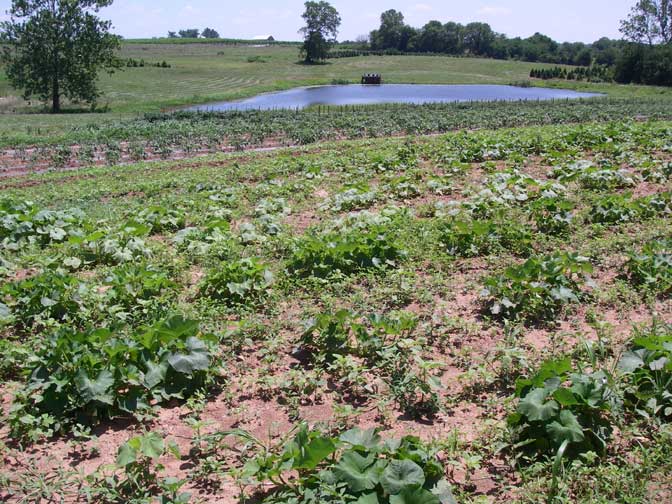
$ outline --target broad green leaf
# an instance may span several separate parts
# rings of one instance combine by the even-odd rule
[[[386,468],[382,475],[380,483],[384,490],[392,495],[396,495],[406,488],[411,488],[421,486],[425,483],[424,473],[421,467],[411,460],[392,460]]]
[[[333,469],[334,475],[341,481],[345,482],[352,492],[361,492],[374,489],[378,482],[378,475],[374,465],[375,460],[375,456],[371,454],[365,457],[354,451],[348,451],[343,454],[338,464]]]
[[[331,439],[327,437],[319,436],[313,439],[312,439],[305,445],[299,447],[299,455],[294,459],[293,468],[296,469],[304,469],[311,470],[318,466],[319,464],[337,449]]]
[[[75,378],[75,384],[78,391],[85,403],[96,401],[111,405],[113,402],[113,397],[109,392],[114,383],[114,376],[110,371],[106,370],[102,371],[95,380],[91,379],[82,368]]]
[[[376,493],[371,493],[363,495],[353,504],[379,504],[380,502]]]
[[[195,371],[208,370],[210,363],[209,352],[206,345],[200,339],[191,336],[187,341],[187,346],[190,351],[190,354],[177,353],[179,354],[171,354],[168,358],[168,362],[177,372],[190,375]]]
[[[118,450],[116,461],[117,467],[125,467],[130,464],[136,461],[137,455],[137,450],[131,446],[128,442],[121,445]]]
[[[521,400],[516,411],[526,416],[531,421],[540,421],[544,422],[555,416],[559,410],[559,405],[555,400],[546,401],[549,392],[544,389],[534,389]]]
[[[647,351],[643,349],[638,349],[640,350],[631,351],[624,353],[619,362],[618,367],[619,370],[624,373],[631,373],[645,365],[644,357]]]
[[[566,440],[575,443],[582,442],[585,438],[583,430],[576,417],[570,410],[564,410],[560,412],[558,420],[553,422],[546,427],[548,434],[556,445],[560,445]]]
[[[390,504],[441,504],[441,502],[437,496],[422,488],[403,488],[400,493],[390,496]]]
[[[147,362],[147,370],[144,376],[144,383],[147,388],[151,389],[162,383],[165,379],[168,368],[168,363],[163,362],[156,364],[152,362]]]
[[[458,504],[454,497],[451,486],[445,479],[441,479],[432,490],[431,490],[433,494],[437,496],[441,504]]]
[[[150,432],[141,437],[141,446],[139,451],[145,456],[152,459],[157,459],[163,455],[165,449],[164,440],[158,433]]]
[[[340,441],[350,444],[354,447],[369,450],[376,447],[380,443],[381,439],[375,428],[364,430],[358,428],[354,428],[344,433],[340,436]]]

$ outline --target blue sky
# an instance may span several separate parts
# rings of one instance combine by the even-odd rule
[[[392,7],[403,12],[409,25],[420,26],[433,18],[445,22],[449,20],[465,23],[472,21],[484,21],[490,23],[496,31],[512,36],[529,36],[538,30],[560,41],[578,41],[591,42],[602,36],[618,38],[619,21],[626,16],[635,0],[485,0],[421,0],[415,1],[379,0],[332,0],[332,4],[341,12],[342,22],[340,39],[352,39],[376,27],[381,12]],[[104,16],[113,21],[116,33],[129,37],[164,36],[168,30],[191,27],[213,27],[226,37],[245,38],[273,34],[277,39],[290,40],[298,38],[297,31],[301,26],[301,14],[303,10],[303,0],[245,0],[241,1],[221,0],[116,0],[112,6],[104,10]],[[0,0],[0,20],[11,4],[11,0]]]

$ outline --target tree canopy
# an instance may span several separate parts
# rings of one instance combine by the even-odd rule
[[[304,59],[306,63],[313,63],[325,59],[331,46],[336,40],[341,22],[340,16],[337,10],[326,1],[309,1],[305,3],[305,11],[302,16],[306,24],[300,31],[304,38],[304,43],[301,49],[301,55]]]
[[[23,90],[25,100],[37,95],[44,102],[50,101],[53,114],[61,111],[61,98],[65,97],[75,102],[84,102],[94,105],[100,95],[97,85],[98,72],[102,69],[111,72],[122,65],[115,54],[120,45],[120,38],[110,33],[111,22],[99,19],[96,15],[101,8],[111,4],[113,0],[13,0],[9,13],[10,19],[0,24],[0,40],[3,44],[2,59],[6,66],[5,71],[10,82],[15,88]]]
[[[207,39],[215,39],[219,38],[219,34],[216,30],[206,27],[202,32],[202,36]]]
[[[621,22],[621,32],[627,40],[639,43],[648,43],[649,45],[660,44],[672,44],[672,0],[639,0],[632,9],[627,19]]]

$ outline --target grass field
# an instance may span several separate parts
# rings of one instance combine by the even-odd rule
[[[14,133],[27,133],[37,136],[59,133],[65,128],[129,118],[145,112],[156,112],[186,105],[247,97],[263,92],[280,90],[303,85],[330,84],[334,78],[358,82],[364,72],[380,72],[389,83],[450,84],[506,84],[527,79],[531,68],[541,68],[549,65],[483,59],[415,56],[349,58],[332,61],[325,65],[307,66],[298,63],[297,47],[277,46],[263,48],[210,44],[123,44],[121,56],[155,62],[165,61],[172,65],[171,69],[151,68],[129,68],[111,76],[101,75],[101,106],[109,106],[110,112],[103,114],[72,114],[55,117],[45,114],[13,114],[13,110],[22,111],[24,105],[13,97],[15,93],[0,72],[0,111],[4,111],[0,125],[0,136],[10,136]],[[668,94],[667,90],[644,87],[564,83],[541,83],[542,84],[605,92],[613,96],[646,96]],[[261,57],[264,62],[247,62],[250,57]]]

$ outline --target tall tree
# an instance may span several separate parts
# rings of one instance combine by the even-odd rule
[[[404,20],[404,16],[401,12],[391,9],[382,13],[380,17],[380,28],[371,32],[371,41],[373,49],[401,49],[404,36],[404,29],[406,26]]]
[[[16,89],[22,89],[24,98],[29,99],[35,95],[45,102],[51,101],[51,109],[53,113],[61,112],[61,98],[65,97],[73,101],[94,104],[100,95],[97,85],[97,77],[100,70],[111,72],[122,65],[115,54],[120,45],[120,38],[110,33],[111,22],[99,19],[96,15],[100,9],[111,4],[113,0],[13,0],[9,11],[10,19],[0,24],[0,41],[3,46],[1,58],[6,66],[5,71],[10,82]]]
[[[187,29],[181,30],[178,32],[180,37],[183,38],[199,38],[200,32],[199,30],[194,28],[195,29]]]
[[[668,44],[672,44],[672,0],[639,0],[632,9],[627,19],[622,21],[620,31],[627,40],[640,43],[647,43],[651,45],[659,43]]]
[[[215,39],[219,38],[219,33],[215,30],[207,27],[203,30],[201,35],[205,38],[210,39]]]
[[[479,55],[489,55],[493,44],[496,39],[496,35],[489,24],[474,22],[465,26],[463,39],[465,48],[472,54]]]
[[[301,55],[306,63],[312,63],[326,59],[329,50],[332,44],[336,42],[336,39],[341,22],[340,16],[337,10],[326,1],[307,1],[305,4],[305,11],[302,16],[306,24],[300,31],[304,38],[304,43],[301,49]]]

